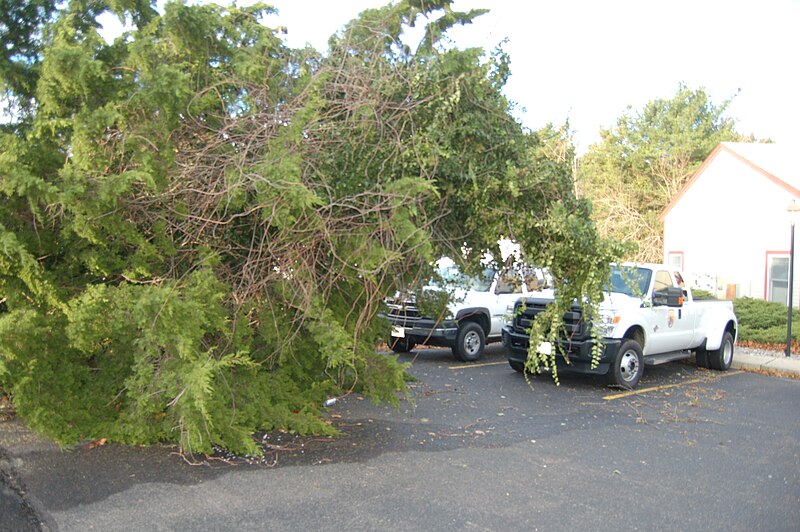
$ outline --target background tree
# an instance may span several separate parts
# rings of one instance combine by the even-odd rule
[[[28,424],[64,442],[93,436],[126,442],[178,441],[186,452],[209,452],[214,444],[245,452],[257,452],[251,432],[281,427],[303,432],[331,432],[318,413],[325,396],[360,391],[377,400],[396,402],[404,389],[404,367],[392,356],[375,354],[375,346],[388,336],[388,323],[378,317],[385,296],[430,274],[430,263],[445,253],[476,269],[485,250],[499,257],[498,236],[514,237],[534,263],[550,267],[558,284],[560,310],[587,291],[595,298],[613,246],[596,237],[587,202],[574,197],[569,141],[560,129],[526,132],[513,118],[501,91],[511,69],[503,51],[455,50],[443,40],[449,26],[468,23],[483,11],[454,12],[449,2],[408,0],[363,13],[332,38],[330,53],[290,49],[259,20],[273,9],[261,3],[245,8],[168,3],[160,16],[145,1],[85,2],[75,0],[46,23],[29,125],[0,134],[0,287],[9,311],[0,317],[0,380]],[[97,34],[96,16],[107,8],[137,24],[109,45]],[[404,26],[425,24],[422,43],[404,42]]]
[[[41,57],[42,39],[42,31],[55,9],[56,0],[0,0],[0,81],[6,102],[5,114],[9,114],[13,111],[18,113],[27,111],[33,100]]]
[[[662,229],[657,216],[719,142],[746,140],[734,130],[734,121],[724,115],[731,100],[727,100],[718,105],[713,103],[703,89],[692,89],[681,84],[672,100],[651,100],[640,112],[629,109],[619,118],[615,128],[602,130],[600,142],[591,146],[588,153],[579,159],[577,179],[580,193],[594,202],[594,213],[600,234],[638,244],[637,251],[628,259],[661,262],[663,252]]]

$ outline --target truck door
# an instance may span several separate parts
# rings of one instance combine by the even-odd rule
[[[683,305],[677,312],[677,318],[674,325],[675,340],[678,344],[677,350],[683,350],[694,346],[694,337],[698,322],[698,314],[697,309],[692,300],[688,297],[688,293],[685,286],[683,278],[680,272],[674,271],[672,274],[677,286],[682,288],[684,296]]]
[[[505,316],[508,307],[513,305],[516,301],[526,293],[521,275],[513,269],[510,268],[503,271],[498,277],[494,287],[495,298],[490,309],[491,317],[491,329],[490,336],[499,335],[502,328],[505,322]]]
[[[648,322],[649,328],[647,345],[645,349],[645,354],[658,354],[687,349],[691,343],[694,327],[693,320],[690,316],[691,312],[684,312],[683,307],[672,307],[665,305],[653,305],[651,309],[651,318]],[[666,288],[675,286],[672,275],[666,270],[658,270],[656,274],[650,298],[653,302],[653,294]]]

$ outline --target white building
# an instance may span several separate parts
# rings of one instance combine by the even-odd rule
[[[774,144],[724,142],[718,145],[660,215],[664,230],[664,261],[687,273],[696,286],[716,291],[718,297],[728,299],[744,296],[787,303],[791,224],[788,208],[794,199],[800,202],[800,158],[797,147]],[[800,299],[798,291],[800,272],[795,266],[793,304],[796,308]],[[800,213],[797,213],[798,231],[796,236],[800,240]],[[795,256],[800,254],[798,245]]]

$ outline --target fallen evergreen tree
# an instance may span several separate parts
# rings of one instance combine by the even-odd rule
[[[244,8],[168,3],[162,16],[144,1],[74,2],[55,12],[53,2],[30,0],[40,23],[24,40],[8,31],[2,38],[20,53],[2,58],[3,85],[13,116],[0,137],[0,290],[8,309],[0,318],[0,381],[21,415],[34,428],[66,444],[90,437],[139,444],[175,440],[185,452],[209,452],[215,444],[240,452],[257,452],[251,433],[280,427],[308,434],[333,431],[318,415],[327,396],[357,391],[379,401],[396,402],[405,390],[404,367],[392,356],[375,354],[376,345],[388,336],[388,325],[377,317],[385,295],[425,277],[433,260],[448,253],[475,267],[484,251],[496,251],[498,235],[517,240],[530,260],[550,268],[564,302],[597,289],[612,249],[593,232],[587,203],[574,198],[569,139],[554,127],[528,133],[514,119],[501,90],[509,74],[509,59],[502,51],[456,50],[442,41],[447,28],[472,21],[483,12],[455,13],[448,2],[406,1],[363,13],[331,39],[328,53],[288,48],[260,19],[272,9],[262,4]],[[134,28],[109,44],[97,33],[97,15],[114,12]],[[420,44],[404,43],[403,28],[423,23],[425,30]]]

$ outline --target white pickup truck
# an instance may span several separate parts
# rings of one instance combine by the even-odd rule
[[[585,323],[577,305],[564,317],[567,334],[561,341],[561,349],[568,355],[569,363],[560,355],[556,357],[557,368],[586,373],[605,374],[610,384],[631,388],[637,386],[646,365],[655,365],[689,357],[694,351],[698,366],[725,371],[731,366],[738,329],[737,320],[730,301],[694,301],[690,288],[684,286],[681,274],[659,264],[627,264],[613,267],[604,300],[600,306],[600,319],[593,324]],[[551,301],[545,298],[522,298],[517,302],[511,323],[503,328],[502,335],[510,366],[521,373],[528,356],[530,327],[535,317]],[[592,347],[591,326],[599,328],[602,355],[597,366],[592,368]],[[536,348],[545,354],[554,347],[546,342]]]
[[[450,261],[443,261],[437,269],[438,284],[428,284],[423,291],[446,292],[450,294],[449,303],[440,316],[429,315],[421,311],[413,294],[399,294],[386,302],[388,310],[385,316],[391,324],[391,332],[388,342],[390,348],[396,352],[408,352],[417,345],[450,346],[455,359],[461,361],[476,361],[482,356],[486,343],[501,340],[501,329],[506,322],[508,309],[521,297],[547,294],[542,290],[547,282],[545,275],[541,270],[510,266],[498,272],[489,267],[477,276],[466,276]]]

